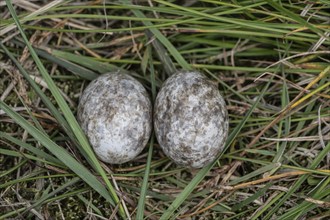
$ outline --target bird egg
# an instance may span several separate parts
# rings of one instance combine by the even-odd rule
[[[83,92],[78,107],[77,117],[80,124],[96,154],[102,161],[113,164],[119,164],[127,162],[135,158],[143,149],[147,143],[150,137],[152,126],[152,105],[146,90],[141,83],[128,74],[120,73],[108,73],[100,76],[91,82]]]
[[[223,150],[228,133],[229,127],[229,120],[225,102],[216,85],[212,82],[203,74],[195,71],[181,71],[174,74],[167,79],[162,86],[156,98],[154,109],[154,126],[156,137],[160,146],[166,155],[179,165],[192,168],[200,168],[214,161],[217,156]]]

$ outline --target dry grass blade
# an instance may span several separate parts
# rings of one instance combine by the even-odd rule
[[[305,174],[308,174],[308,172],[304,171],[295,171],[291,172],[288,172],[280,174],[274,175],[275,176],[270,176],[257,180],[236,185],[231,187],[227,187],[228,190],[234,190],[248,187],[262,183],[274,180],[281,179],[292,176],[297,176]],[[330,170],[318,170],[320,171],[327,175],[330,175]]]

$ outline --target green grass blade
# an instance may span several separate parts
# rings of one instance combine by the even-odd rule
[[[43,179],[59,178],[68,177],[76,177],[76,174],[64,174],[48,175],[50,174],[43,175],[41,174],[45,171],[42,170],[38,170],[40,171],[34,171],[34,172],[27,175],[14,180],[8,181],[4,183],[0,184],[0,189],[3,188],[7,188],[5,187],[11,186],[16,184],[21,183],[38,180]],[[86,187],[89,189],[90,189],[88,186]],[[2,151],[0,148],[0,152]],[[14,153],[18,153],[16,152],[14,151]]]
[[[255,220],[259,219],[260,216],[269,208],[284,195],[285,195],[285,192],[283,192],[279,193],[279,194],[274,197],[276,198],[274,198],[261,209],[256,213],[255,214],[255,215],[251,217],[251,220]]]
[[[273,169],[277,169],[282,165],[279,163],[271,163],[265,166],[262,166],[262,167],[244,176],[238,178],[230,182],[229,185],[235,185],[241,182],[247,181],[248,180],[254,177],[265,173]]]
[[[136,218],[137,220],[144,219],[145,202],[148,189],[148,182],[150,173],[152,157],[153,152],[154,138],[154,132],[152,132],[150,140],[150,142],[147,160],[144,175],[143,182],[141,187],[139,200],[138,202],[137,213]],[[150,75],[152,99],[153,104],[156,97],[156,90],[155,73],[152,56],[151,55],[151,46],[148,46],[146,50],[147,56],[146,55],[150,70]]]
[[[251,203],[261,196],[265,194],[268,189],[274,184],[271,183],[267,183],[266,185],[259,190],[254,194],[241,202],[236,204],[232,207],[232,211],[237,211]]]
[[[9,217],[17,215],[17,213],[19,213],[25,210],[24,206],[23,208],[16,209],[10,212],[6,213],[1,213],[2,215],[0,216],[0,220],[6,219],[10,219]]]
[[[280,121],[280,124],[278,134],[278,138],[281,138],[283,134],[284,137],[285,136],[289,135],[290,129],[290,121],[291,117],[289,116],[284,120]],[[281,143],[277,143],[277,152],[273,160],[274,163],[279,162],[281,162],[287,145],[287,142],[283,142]],[[290,102],[289,98],[287,85],[285,81],[283,83],[282,96],[281,101],[282,99],[282,104],[281,108],[284,109],[288,106]],[[272,173],[276,172],[274,171],[275,172],[270,172]],[[284,129],[281,128],[284,127]]]
[[[152,56],[149,57],[150,63],[149,61],[150,65],[149,64],[150,68],[150,79],[151,87],[151,91],[152,97],[151,95],[152,101],[153,104],[155,100],[157,95],[157,90],[156,92],[157,84],[158,84],[156,80],[156,76],[154,75],[156,75],[154,67],[153,62]],[[150,56],[152,50],[151,47],[149,47],[147,49]]]
[[[152,157],[154,140],[154,135],[152,134],[149,147],[147,162],[145,170],[145,172],[142,185],[141,188],[140,195],[138,203],[137,211],[136,220],[144,219],[145,201],[147,192],[149,176],[150,172],[151,161]]]
[[[3,171],[0,172],[0,178],[4,177],[12,173],[18,169],[25,164],[28,160],[25,159],[23,160],[22,161],[18,163],[14,166],[7,170]],[[0,154],[2,154],[1,149],[0,150]]]
[[[48,164],[52,166],[58,166],[58,164],[53,163],[37,156],[34,156],[34,155],[22,152],[18,152],[17,150],[9,150],[2,148],[0,148],[0,153],[1,155],[5,155],[13,157],[15,157],[23,159],[27,159],[33,161],[39,162],[44,164]],[[1,184],[0,187],[1,189]]]
[[[83,67],[68,61],[70,59],[60,58],[56,57],[49,53],[40,49],[35,49],[36,53],[40,56],[54,63],[55,63],[71,72],[80,77],[84,79],[91,80],[92,80],[98,77],[99,75],[92,71]],[[82,65],[85,62],[81,62]]]
[[[40,158],[44,158],[46,160],[55,164],[58,164],[59,166],[63,166],[63,163],[59,160],[51,155],[43,151],[42,150],[32,146],[29,144],[11,136],[5,133],[0,131],[0,138],[4,138],[13,143],[19,146],[24,148],[33,153]]]
[[[125,70],[118,67],[114,65],[97,61],[93,58],[80,55],[78,55],[68,52],[52,49],[53,50],[49,50],[49,53],[55,56],[78,64],[87,68],[95,70],[99,72],[100,73],[114,72],[118,71],[125,72]]]
[[[152,39],[153,37],[151,32],[150,31],[146,31],[146,33],[149,39],[153,41],[152,42],[152,44],[160,60],[164,67],[165,71],[169,76],[176,72],[176,68],[174,64],[170,58],[166,50],[163,45],[163,44],[160,43],[158,39],[156,39],[152,40]]]

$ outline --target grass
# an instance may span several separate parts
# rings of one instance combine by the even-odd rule
[[[80,2],[54,1],[44,5],[37,1],[27,5],[20,1],[1,3],[0,40],[0,219],[16,218],[27,219],[37,218],[76,219],[241,219],[329,219],[330,195],[330,128],[330,83],[329,16],[330,2],[325,0],[307,3],[302,1],[215,1],[211,0],[191,1],[145,1],[135,5],[128,0],[122,0],[106,4],[101,1]],[[178,69],[198,69],[219,85],[219,89],[226,100],[230,118],[230,132],[225,149],[212,164],[198,170],[187,169],[177,166],[165,157],[153,136],[141,155],[131,162],[120,165],[105,164],[97,159],[75,118],[76,108],[81,92],[91,80],[104,73],[117,70],[129,72],[144,85],[153,101],[163,81]]]

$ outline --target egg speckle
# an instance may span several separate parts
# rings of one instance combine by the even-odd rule
[[[176,163],[185,167],[200,168],[212,162],[223,149],[228,134],[229,126],[228,116],[225,102],[220,93],[216,85],[211,82],[208,78],[199,72],[191,71],[181,71],[168,78],[163,85],[157,96],[154,107],[154,126],[155,132],[158,142],[164,153]]]
[[[77,115],[78,121],[89,140],[96,154],[102,161],[114,164],[119,164],[127,162],[135,158],[143,149],[147,143],[151,134],[152,120],[152,106],[147,92],[142,84],[129,75],[121,73],[108,73],[102,75],[91,82],[84,91],[80,99]]]

